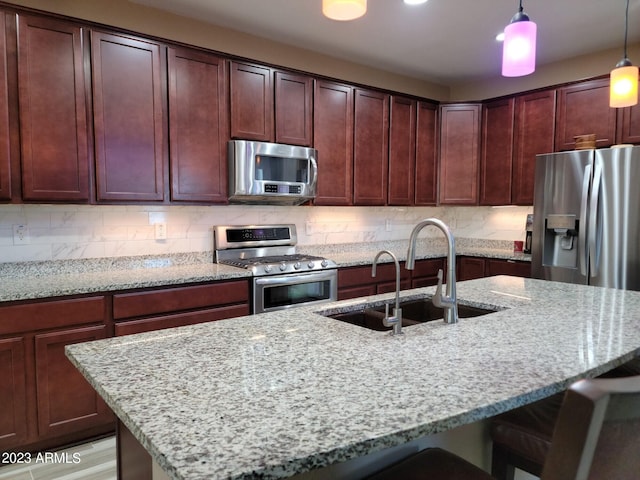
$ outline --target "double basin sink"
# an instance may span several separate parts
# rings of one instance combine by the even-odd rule
[[[430,297],[425,299],[409,300],[399,303],[402,310],[402,326],[404,327],[442,319],[444,318],[444,309],[435,306]],[[385,305],[374,307],[369,307],[364,305],[359,308],[350,312],[328,314],[320,311],[320,313],[331,318],[370,329],[380,331],[391,330],[392,327],[388,327],[384,326],[383,321],[385,314]],[[458,304],[458,318],[465,318],[475,317],[492,313],[497,309],[488,309]],[[389,308],[391,314],[394,304],[391,304]]]

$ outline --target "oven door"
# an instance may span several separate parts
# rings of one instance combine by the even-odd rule
[[[254,278],[253,305],[253,313],[259,313],[273,311],[304,305],[328,302],[337,300],[337,270],[332,269],[308,273],[280,275]]]

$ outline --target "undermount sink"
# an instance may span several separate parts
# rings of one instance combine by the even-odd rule
[[[444,309],[435,306],[430,299],[423,299],[406,301],[400,303],[403,318],[402,325],[404,327],[437,320],[442,320],[444,316]],[[383,325],[383,319],[385,315],[385,305],[379,307],[371,308],[364,306],[360,309],[343,313],[330,314],[325,316],[342,321],[374,330],[380,331],[391,330],[392,327],[387,327]],[[487,309],[465,305],[458,304],[458,318],[465,318],[475,317],[487,314],[493,313],[498,310]],[[392,311],[393,305],[390,305],[390,312]]]

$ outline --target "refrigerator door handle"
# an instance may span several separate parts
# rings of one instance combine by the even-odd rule
[[[589,215],[589,223],[588,236],[590,267],[590,276],[594,278],[597,274],[599,265],[599,252],[596,244],[597,240],[597,232],[598,230],[597,217],[600,191],[600,187],[602,176],[602,167],[600,163],[596,162],[594,168],[594,174],[590,200]]]
[[[587,247],[587,215],[589,192],[589,184],[591,176],[591,165],[586,165],[583,176],[583,181],[581,199],[579,226],[578,236],[580,273],[585,276],[587,275],[587,266],[589,254]]]

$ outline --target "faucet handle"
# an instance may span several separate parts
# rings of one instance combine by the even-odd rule
[[[438,281],[436,291],[432,299],[433,305],[439,308],[443,308],[442,295],[443,272],[443,270],[439,268],[437,275]]]

